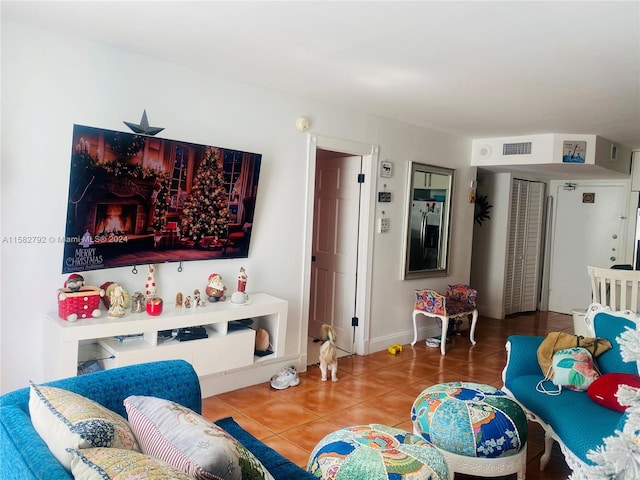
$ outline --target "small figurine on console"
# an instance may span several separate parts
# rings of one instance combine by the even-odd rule
[[[238,277],[237,290],[238,291],[234,292],[231,298],[231,302],[235,304],[246,304],[249,300],[246,290],[247,276],[244,267],[241,267]]]
[[[237,290],[240,292],[244,293],[246,292],[247,276],[246,272],[243,266],[242,268],[241,266],[238,278]]]
[[[225,300],[225,295],[226,287],[223,282],[222,278],[218,273],[214,273],[209,276],[208,280],[208,284],[205,290],[208,300],[212,303]]]
[[[79,318],[98,317],[102,314],[99,309],[100,297],[104,297],[105,293],[103,289],[93,286],[85,286],[84,278],[78,274],[71,274],[65,282],[63,288],[58,289],[58,314],[61,318],[71,322],[78,320]]]
[[[115,282],[109,282],[109,283],[105,290],[105,296],[108,300],[107,304],[108,314],[111,317],[120,317],[124,315],[125,309],[129,308],[131,301],[131,296],[128,291],[121,286]],[[113,306],[112,303],[114,299],[120,301],[121,298],[122,308],[122,315],[116,315],[121,310],[118,308],[112,309]],[[118,291],[114,296],[114,291],[119,287]],[[112,312],[117,313],[113,316]]]
[[[194,292],[194,306],[197,307],[205,306],[206,305],[204,301],[201,297],[201,293],[199,289],[195,289]]]
[[[110,306],[108,312],[108,317],[120,317],[124,316],[125,312],[126,304],[126,297],[124,289],[118,284],[114,284],[115,287],[111,289],[109,297],[110,297]]]
[[[176,296],[175,307],[180,308],[183,306],[183,293],[181,292],[177,292]]]
[[[186,308],[190,308],[191,306],[191,297],[189,296],[187,296],[184,302],[184,305]]]
[[[145,298],[142,292],[136,291],[131,298],[131,313],[141,313],[145,311]]]

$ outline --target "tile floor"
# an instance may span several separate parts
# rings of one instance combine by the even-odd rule
[[[259,439],[304,468],[314,446],[327,434],[345,426],[373,423],[384,424],[411,431],[412,427],[409,417],[412,404],[418,394],[429,386],[442,382],[457,381],[470,381],[502,387],[501,372],[506,360],[504,344],[510,334],[543,335],[550,331],[573,331],[572,316],[549,312],[516,315],[502,321],[480,317],[476,332],[477,345],[471,346],[463,331],[461,336],[454,336],[447,346],[447,355],[441,356],[438,348],[429,348],[421,341],[414,347],[405,345],[402,353],[394,356],[385,351],[363,356],[350,356],[339,359],[338,382],[321,382],[319,368],[313,365],[300,374],[300,385],[279,391],[270,388],[269,383],[264,383],[203,399],[203,415],[210,419],[232,416],[241,425]],[[539,471],[539,459],[544,450],[543,431],[537,424],[530,422],[528,449],[527,480],[558,480],[567,478],[570,472],[557,445],[544,472]],[[477,478],[458,474],[456,480],[468,480]],[[515,479],[514,475],[497,478]]]

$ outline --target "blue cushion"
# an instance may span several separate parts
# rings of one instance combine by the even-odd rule
[[[21,480],[32,478],[35,471],[43,479],[73,478],[70,475],[51,453],[45,442],[35,431],[28,414],[16,405],[2,405],[0,407],[0,416],[3,420],[0,424],[0,458],[5,459],[0,462],[0,477],[4,480]],[[16,461],[20,459],[28,459],[28,463],[24,461]]]
[[[96,401],[106,408],[126,418],[126,411],[123,403],[123,399],[133,394],[160,397],[174,401],[201,414],[202,403],[200,386],[197,375],[192,366],[184,360],[167,360],[133,365],[100,371],[88,374],[40,384],[44,386],[53,386],[73,392]],[[4,405],[15,404],[27,413],[30,411],[28,406],[30,389],[26,387],[6,394],[0,397],[0,403]]]
[[[510,350],[507,367],[505,371],[505,381],[508,387],[511,378],[515,378],[524,375],[529,375],[542,374],[536,355],[537,350],[545,337],[539,336],[514,335],[508,337],[507,344],[510,345]]]
[[[620,345],[616,339],[628,328],[635,330],[636,326],[635,322],[606,312],[599,312],[594,317],[594,328],[596,336],[600,338],[607,338],[612,344],[612,348],[598,356],[596,360],[601,373],[630,373],[638,375],[638,370],[636,362],[626,362],[622,360]]]
[[[237,440],[253,454],[276,479],[317,480],[317,478],[278,453],[257,439],[239,425],[230,417],[218,420],[214,422]]]
[[[585,463],[592,465],[595,464],[587,458],[587,452],[603,444],[603,438],[613,435],[618,426],[623,414],[606,408],[595,403],[583,392],[563,390],[561,395],[553,396],[542,393],[536,391],[536,385],[542,379],[542,375],[524,375],[510,380],[507,386],[520,403],[533,412],[543,421],[551,426],[569,449]],[[576,423],[580,424],[580,428],[576,428]]]

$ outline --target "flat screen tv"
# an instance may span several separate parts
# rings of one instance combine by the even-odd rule
[[[196,260],[244,258],[248,256],[261,161],[260,154],[78,125],[74,125],[71,158],[70,177],[62,274],[115,267]]]

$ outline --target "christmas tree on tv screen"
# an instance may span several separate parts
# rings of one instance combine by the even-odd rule
[[[201,245],[206,244],[209,238],[211,241],[226,237],[229,223],[229,211],[226,190],[224,186],[224,171],[221,157],[217,148],[208,148],[204,158],[198,168],[193,187],[185,202],[182,213],[181,224],[183,236]]]

